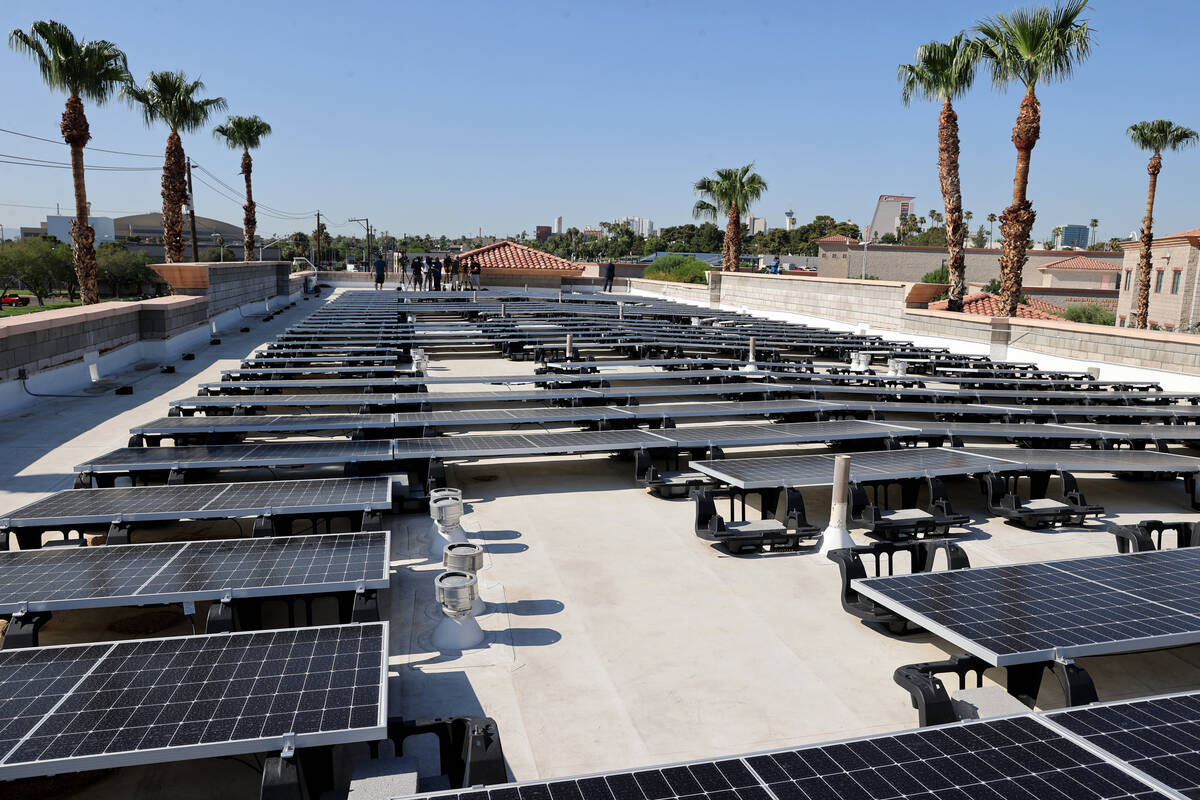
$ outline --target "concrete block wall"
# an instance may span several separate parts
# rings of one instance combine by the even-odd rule
[[[908,284],[888,281],[865,281],[812,277],[796,277],[747,273],[728,272],[720,274],[720,305],[728,307],[788,312],[854,324],[863,324],[902,331]]]
[[[213,317],[230,309],[276,296],[279,292],[276,265],[284,262],[237,262],[224,264],[208,264],[208,286],[207,291],[209,316]]]
[[[207,312],[208,303],[201,297],[174,296],[149,299],[139,303],[139,339],[144,340],[164,340],[206,324],[208,319]]]
[[[1200,335],[1194,335],[1090,325],[1065,321],[1057,322],[1038,320],[1012,319],[1010,346],[1049,355],[1087,359],[1116,364],[1177,372],[1192,375],[1200,375]]]
[[[903,327],[896,330],[916,335],[951,338],[979,342],[989,342],[991,336],[992,318],[972,315],[965,315],[949,312],[920,309],[907,309],[903,316]]]
[[[315,282],[317,274],[316,270],[309,270],[301,272],[289,272],[287,275],[287,284],[285,296],[293,295],[302,292],[305,286],[305,281],[311,278]]]
[[[0,320],[0,380],[15,380],[22,368],[30,374],[83,358],[85,352],[94,351],[101,353],[138,341],[140,334],[140,302],[108,302],[90,306],[50,310]]]
[[[631,291],[644,291],[665,297],[708,306],[710,299],[709,286],[701,284],[688,284],[666,281],[632,278],[627,281]]]

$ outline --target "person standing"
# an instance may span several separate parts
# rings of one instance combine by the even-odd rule
[[[440,259],[435,259],[430,266],[430,288],[432,291],[441,292],[441,280],[443,265]]]
[[[473,259],[470,265],[469,272],[469,279],[471,288],[475,291],[480,291],[481,271],[481,267],[477,259]]]
[[[413,259],[412,268],[413,290],[420,291],[423,286],[423,264],[421,256]]]
[[[373,262],[375,287],[376,290],[382,290],[386,276],[386,263],[381,254],[377,254]]]
[[[602,290],[604,292],[610,292],[612,291],[615,274],[615,264],[610,260],[604,265],[604,282]]]

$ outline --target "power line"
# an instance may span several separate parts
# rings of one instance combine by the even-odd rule
[[[256,206],[263,208],[281,217],[295,218],[297,219],[310,217],[315,215],[316,211],[304,212],[291,212],[278,209],[256,200]],[[192,165],[197,169],[203,172],[226,189],[236,195],[240,195],[240,190],[236,189],[223,181],[222,179],[193,160]]]
[[[69,164],[48,162],[38,164],[36,160],[8,160],[0,153],[0,163],[25,166],[49,168],[68,169],[73,167]],[[88,171],[133,172],[158,171],[156,167],[143,168],[96,165],[89,166],[85,165],[84,169]],[[25,158],[20,156],[10,156],[7,158]]]
[[[60,145],[69,146],[65,141],[46,138],[0,128],[0,132],[31,139]],[[127,152],[93,147],[88,147],[89,150],[114,154],[140,157],[163,158],[163,154],[147,154]]]

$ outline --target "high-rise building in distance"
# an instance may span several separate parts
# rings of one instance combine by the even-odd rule
[[[785,230],[790,231],[796,227],[795,215],[793,210],[790,207],[785,213]]]
[[[1086,249],[1089,243],[1090,234],[1090,230],[1087,225],[1077,224],[1068,224],[1060,226],[1061,230],[1055,240],[1055,245],[1056,249],[1060,249],[1064,247],[1074,247],[1082,249]]]
[[[758,233],[765,233],[767,230],[767,219],[760,217],[751,216],[747,217],[747,235],[754,235]]]
[[[877,205],[870,226],[867,230],[861,231],[865,241],[874,241],[888,233],[896,235],[906,217],[913,212],[913,202],[915,198],[911,196],[887,195],[880,195],[877,201]]]
[[[553,228],[553,233],[561,235],[564,232],[563,227],[563,217],[560,215],[555,218]]]
[[[653,221],[647,218],[643,218],[631,216],[617,220],[618,223],[628,224],[633,233],[645,237],[653,236],[656,232]]]

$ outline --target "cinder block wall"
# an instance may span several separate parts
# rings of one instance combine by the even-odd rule
[[[709,286],[702,284],[688,284],[656,280],[632,278],[628,280],[630,289],[655,293],[668,298],[673,298],[706,305],[710,302]]]
[[[853,324],[864,324],[902,331],[908,284],[888,281],[861,281],[829,278],[781,276],[764,274],[725,272],[720,275],[720,304],[757,310],[783,311]]]
[[[30,374],[83,358],[84,352],[93,350],[103,353],[138,340],[140,335],[140,302],[111,302],[82,307],[51,310],[0,320],[0,380],[16,379],[22,368]]]
[[[277,274],[277,264],[285,262],[237,262],[224,264],[208,264],[208,313],[211,318],[239,306],[273,297],[280,293]]]
[[[139,318],[139,338],[143,340],[164,340],[207,323],[207,301],[201,297],[174,296],[155,298],[137,303],[140,307]]]

